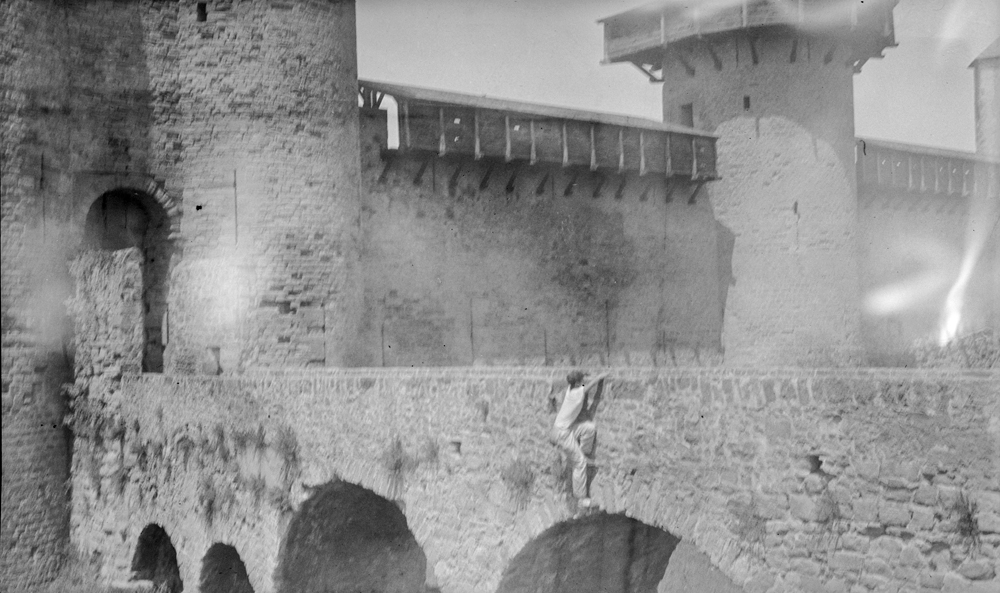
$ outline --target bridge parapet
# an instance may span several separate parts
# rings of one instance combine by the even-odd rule
[[[146,522],[163,525],[177,545],[185,582],[194,582],[197,566],[183,567],[185,559],[200,558],[214,541],[235,542],[256,591],[270,591],[285,527],[316,487],[335,479],[353,482],[399,504],[427,557],[429,578],[443,591],[495,591],[508,560],[547,528],[569,518],[562,461],[547,437],[568,369],[541,368],[285,371],[230,377],[142,375],[92,385],[89,403],[100,440],[78,430],[77,460],[102,459],[99,471],[74,471],[74,538],[84,552],[102,551],[109,574],[126,568],[139,531]],[[999,371],[623,369],[608,381],[597,413],[600,468],[591,493],[607,512],[625,514],[697,545],[719,569],[748,591],[804,590],[805,583],[860,582],[869,549],[896,550],[879,561],[880,585],[911,583],[919,572],[973,587],[980,582],[994,586],[1000,531],[1000,493],[996,460],[1000,453]],[[966,551],[955,513],[960,496],[975,502],[983,557]],[[942,563],[919,551],[920,542],[933,542],[954,560]],[[515,465],[532,479],[515,483],[506,477]],[[206,499],[216,500],[211,520],[206,518]]]

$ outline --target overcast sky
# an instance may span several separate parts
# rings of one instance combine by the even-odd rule
[[[628,64],[603,65],[603,29],[596,20],[649,2],[640,0],[357,0],[359,75],[363,78],[528,101],[661,119],[660,85],[651,84],[634,68]],[[973,110],[973,76],[968,64],[1000,34],[1000,0],[901,0],[894,12],[898,47],[887,49],[885,59],[869,61],[855,79],[856,135],[968,151],[975,149]]]

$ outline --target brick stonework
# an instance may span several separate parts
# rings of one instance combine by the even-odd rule
[[[797,44],[798,58],[791,64],[792,38],[773,31],[756,37],[757,64],[746,39],[737,35],[714,47],[722,68],[717,70],[708,50],[699,46],[686,53],[693,75],[669,52],[664,65],[664,118],[679,123],[683,104],[693,104],[696,127],[717,132],[720,180],[706,186],[716,218],[736,236],[732,260],[733,280],[726,307],[723,339],[727,364],[792,364],[824,366],[857,364],[861,359],[856,179],[854,168],[854,123],[851,68],[841,47],[827,64],[824,59],[831,44],[802,37]]]
[[[399,153],[381,156],[378,148],[386,146],[386,111],[363,110],[361,117],[365,250],[362,258],[365,299],[363,334],[364,363],[369,366],[504,364],[578,364],[586,362],[638,366],[714,365],[721,363],[722,305],[728,285],[727,245],[705,199],[687,203],[693,187],[680,187],[668,197],[665,179],[652,175],[619,175],[520,163],[444,159],[426,155]]]
[[[207,2],[207,19],[198,21],[196,1],[74,2],[15,0],[0,4],[0,74],[2,78],[3,222],[3,557],[0,580],[13,589],[32,587],[52,576],[62,554],[66,528],[64,497],[67,474],[65,439],[59,419],[65,412],[59,385],[72,382],[65,300],[74,292],[66,264],[79,251],[90,206],[107,191],[124,190],[136,196],[169,241],[146,249],[144,267],[151,277],[164,277],[170,294],[149,295],[154,308],[140,324],[152,339],[166,341],[165,368],[203,372],[214,357],[214,371],[236,372],[245,367],[335,365],[344,363],[361,294],[353,281],[359,189],[356,52],[354,2],[219,0]]]
[[[118,387],[94,383],[89,401],[101,403],[89,424],[102,438],[78,437],[74,464],[73,543],[86,553],[101,551],[108,580],[125,575],[140,532],[148,522],[164,526],[177,548],[183,581],[194,583],[203,555],[215,541],[233,542],[246,565],[255,591],[269,592],[287,523],[317,486],[339,477],[402,504],[409,526],[428,558],[429,576],[445,592],[494,592],[507,565],[534,536],[570,517],[559,454],[548,441],[552,400],[562,396],[567,368],[450,369],[271,372],[229,378],[152,375],[124,377]],[[946,591],[989,591],[1000,582],[1000,494],[998,372],[803,370],[622,369],[613,374],[597,413],[599,470],[591,491],[607,512],[622,512],[690,543],[747,592],[845,590],[873,583],[876,590],[915,589],[925,580],[947,583]],[[980,546],[962,536],[954,504],[960,494],[976,504]],[[516,459],[535,476],[528,493],[516,492],[499,475]],[[297,479],[283,482],[282,442],[291,430],[298,446]],[[217,506],[209,526],[201,491],[210,478]],[[252,489],[255,481],[286,492],[290,507]],[[398,437],[403,470],[397,474],[385,460]],[[257,445],[246,435],[263,434]]]

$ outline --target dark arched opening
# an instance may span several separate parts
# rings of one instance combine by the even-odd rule
[[[426,578],[426,557],[408,527],[405,516],[394,503],[362,487],[338,480],[319,487],[292,519],[281,547],[275,581],[278,593],[355,593],[361,591],[368,593],[406,593],[423,590]]]
[[[180,593],[183,589],[183,585],[176,556],[176,551],[166,531],[160,526],[156,524],[151,524],[146,526],[140,534],[132,562],[132,579],[152,582],[157,591],[165,593]]]
[[[236,549],[232,546],[215,542],[209,549],[203,559],[200,577],[200,593],[254,593],[250,583],[246,568]]]
[[[497,593],[656,593],[658,584],[663,578],[672,554],[680,539],[667,532],[620,514],[611,515],[602,513],[556,524],[527,544],[510,562],[502,576]]]
[[[144,327],[143,372],[163,372],[163,354],[167,338],[165,324],[167,309],[167,282],[172,247],[169,237],[170,225],[165,211],[153,198],[143,192],[127,189],[116,189],[103,194],[93,203],[88,212],[85,225],[84,248],[104,250],[139,249],[143,256],[143,297]]]

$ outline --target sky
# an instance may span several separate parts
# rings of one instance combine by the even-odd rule
[[[661,120],[661,89],[628,64],[603,65],[603,28],[596,20],[648,3],[648,0],[357,0],[358,64],[361,78],[597,111],[626,114]],[[870,60],[855,78],[855,134],[859,136],[966,151],[975,151],[972,60],[1000,34],[1000,0],[900,0],[894,12],[898,47],[886,49],[885,58]]]

